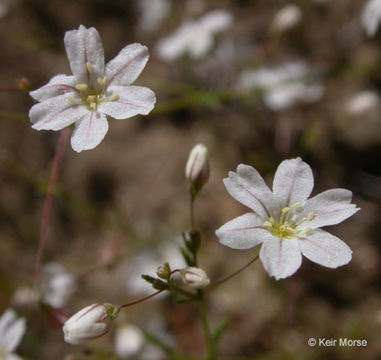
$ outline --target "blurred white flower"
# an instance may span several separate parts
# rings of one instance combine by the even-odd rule
[[[275,174],[273,184],[273,192],[268,188],[260,174],[251,166],[240,164],[237,168],[237,172],[229,172],[229,177],[224,180],[225,186],[230,195],[243,204],[249,207],[252,211],[229,221],[215,232],[221,243],[235,249],[248,249],[262,244],[259,255],[265,269],[269,274],[278,280],[292,275],[302,264],[302,254],[310,260],[327,267],[334,268],[347,264],[351,259],[353,251],[342,241],[319,227],[338,224],[356,213],[359,209],[351,203],[352,195],[351,191],[343,189],[332,189],[321,193],[312,198],[308,199],[312,191],[314,183],[311,167],[299,158],[283,161],[279,166]]]
[[[118,55],[105,66],[103,45],[96,29],[92,28],[87,29],[81,24],[79,29],[66,32],[64,42],[73,76],[59,75],[55,76],[44,86],[29,93],[33,98],[40,102],[31,108],[29,116],[35,130],[51,130],[58,131],[75,123],[75,127],[71,140],[72,147],[76,152],[92,149],[101,142],[108,130],[107,116],[117,119],[125,119],[138,114],[148,114],[153,108],[156,100],[155,95],[149,88],[131,85],[141,73],[147,62],[149,57],[147,48],[137,43],[129,45],[122,49]]]
[[[125,359],[136,356],[142,349],[144,344],[144,336],[142,332],[139,328],[134,325],[130,324],[123,324],[116,329],[115,339],[115,343],[114,348],[115,348],[115,352],[120,358]]]
[[[7,309],[0,318],[0,358],[6,360],[21,360],[21,357],[13,353],[21,341],[26,329],[25,318],[17,318],[15,311],[11,309]]]
[[[358,93],[352,97],[347,101],[345,106],[345,110],[348,115],[360,115],[366,113],[375,109],[380,105],[380,99],[377,93],[369,90],[365,90]]]
[[[350,97],[350,98],[339,104],[342,107],[336,112],[342,116],[335,116],[335,121],[339,131],[340,137],[349,142],[356,147],[368,147],[372,144],[379,144],[381,140],[381,134],[380,130],[381,126],[381,116],[380,118],[381,105],[380,96],[375,92],[371,90],[364,90]]]
[[[9,7],[7,3],[7,2],[2,1],[4,2],[0,2],[0,18],[1,18],[5,17],[8,13]]]
[[[180,241],[175,241],[173,242],[168,242],[161,244],[155,249],[150,248],[142,252],[129,261],[123,276],[127,290],[129,294],[138,296],[151,294],[153,290],[152,286],[141,278],[142,273],[147,275],[156,276],[156,272],[159,266],[166,262],[169,262],[171,269],[177,269],[186,267],[184,260],[179,251]],[[162,296],[166,296],[167,292],[165,292],[155,297],[152,299],[157,299]]]
[[[203,289],[209,285],[210,281],[210,280],[206,273],[203,269],[195,267],[187,267],[187,268],[181,271],[181,273],[182,279],[184,283],[192,288],[197,289]]]
[[[42,273],[43,277],[42,286],[41,288],[42,292],[42,301],[47,304],[54,308],[62,308],[66,306],[77,289],[77,282],[75,277],[71,274],[67,272],[65,268],[61,265],[57,263],[52,263],[44,265]]]
[[[370,37],[375,35],[378,29],[379,24],[381,20],[381,0],[369,0],[365,5],[362,14],[362,23],[368,36],[370,36]]]
[[[190,20],[185,22],[171,35],[159,41],[156,47],[157,54],[162,60],[171,61],[177,59],[187,52],[191,58],[201,58],[211,49],[214,43],[214,35],[227,29],[232,25],[233,19],[231,13],[225,10],[213,10],[208,12],[196,20]]]
[[[66,321],[63,326],[64,338],[67,343],[74,345],[82,343],[88,340],[95,339],[104,335],[111,329],[112,322],[118,314],[120,309],[116,306],[111,304],[93,304],[84,308],[75,314]]]
[[[169,0],[139,0],[139,4],[140,16],[138,24],[140,28],[144,31],[151,32],[149,31],[154,31],[159,27],[162,22],[170,13],[171,8],[171,4]]]
[[[301,20],[303,15],[300,7],[294,4],[290,4],[283,7],[278,11],[273,20],[271,24],[271,30],[277,32],[281,32],[286,31],[294,27],[299,24]]]
[[[267,107],[274,111],[280,111],[285,110],[299,101],[310,103],[318,101],[324,95],[324,86],[320,83],[315,82],[311,83],[307,81],[311,71],[304,61],[296,61],[294,62],[289,62],[277,67],[264,67],[257,70],[244,70],[240,76],[237,85],[238,90],[245,91],[252,89],[258,89],[264,92],[264,102]]]

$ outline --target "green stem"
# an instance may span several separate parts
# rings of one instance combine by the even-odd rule
[[[206,359],[209,360],[216,360],[217,358],[217,351],[213,337],[211,332],[207,315],[207,311],[205,302],[203,294],[201,290],[199,292],[199,306],[204,334],[208,351],[208,355]]]
[[[190,198],[190,219],[191,231],[194,230],[195,223],[194,222],[194,196],[191,195]]]

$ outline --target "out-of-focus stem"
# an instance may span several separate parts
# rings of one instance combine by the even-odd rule
[[[209,290],[217,287],[234,277],[242,272],[247,268],[259,258],[259,255],[257,255],[246,264],[242,267],[237,270],[231,274],[227,276],[211,286],[210,288],[209,286]]]
[[[69,128],[62,130],[58,140],[56,151],[47,191],[44,201],[40,227],[40,235],[38,248],[35,266],[35,280],[37,280],[40,274],[43,253],[45,246],[46,242],[47,230],[49,222],[51,210],[52,201],[63,157],[65,148],[70,134],[70,129]]]
[[[195,225],[194,214],[194,196],[191,195],[190,198],[190,219],[191,231],[194,230]]]
[[[204,336],[206,343],[208,351],[208,355],[206,359],[209,360],[216,360],[217,358],[216,344],[215,344],[210,328],[207,315],[207,311],[205,302],[203,294],[201,290],[200,289],[199,296],[199,306],[201,317],[204,334]]]

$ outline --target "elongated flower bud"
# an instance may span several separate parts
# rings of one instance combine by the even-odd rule
[[[78,312],[66,321],[63,327],[64,337],[66,342],[73,345],[79,344],[85,341],[97,338],[107,333],[110,329],[112,325],[112,321],[116,318],[119,312],[120,308],[112,304],[93,304],[86,307]]]
[[[182,278],[184,283],[193,288],[198,289],[202,289],[208,286],[210,282],[210,280],[206,273],[203,269],[195,267],[189,267],[181,271]]]
[[[206,147],[202,144],[198,144],[194,146],[189,155],[185,170],[185,174],[191,186],[191,193],[194,197],[202,187],[207,181],[209,177],[209,166],[208,151]]]

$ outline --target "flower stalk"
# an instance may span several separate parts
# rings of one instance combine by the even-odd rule
[[[53,197],[64,153],[66,145],[68,141],[70,133],[70,129],[67,128],[62,131],[58,140],[57,146],[50,178],[48,187],[44,202],[42,215],[40,229],[40,235],[38,248],[35,266],[35,281],[39,278],[41,268],[43,253],[46,244],[47,230],[50,218],[51,209]]]

